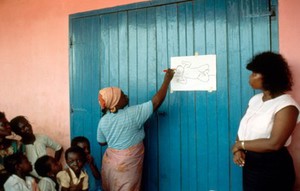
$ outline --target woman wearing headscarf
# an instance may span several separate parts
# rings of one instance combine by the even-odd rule
[[[97,141],[103,146],[108,145],[103,157],[101,174],[102,178],[102,186],[105,191],[114,191],[118,190],[127,191],[136,191],[140,190],[144,155],[144,149],[143,140],[145,136],[143,125],[155,110],[156,111],[164,100],[168,89],[169,84],[172,79],[174,74],[174,70],[168,69],[165,75],[164,80],[160,88],[150,101],[138,105],[127,107],[129,101],[127,95],[125,95],[121,89],[116,87],[110,87],[99,90],[99,103],[104,114],[98,124]]]

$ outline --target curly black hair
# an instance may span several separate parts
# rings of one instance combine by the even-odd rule
[[[291,72],[289,68],[288,64],[282,55],[269,51],[261,53],[260,53],[254,56],[247,65],[246,68],[251,71],[253,72],[262,74],[263,78],[263,86],[264,90],[268,90],[271,94],[282,93],[283,93],[292,89],[293,81]]]
[[[85,152],[84,151],[81,147],[77,146],[72,146],[68,148],[65,152],[65,160],[68,161],[68,154],[70,153],[74,153],[79,154],[82,158],[83,163],[85,163],[87,159],[86,158]]]
[[[11,174],[15,174],[17,170],[16,169],[16,165],[21,164],[23,160],[23,159],[27,158],[23,153],[19,152],[15,153],[4,158],[4,166],[7,172]]]
[[[50,159],[52,158],[54,158],[48,155],[45,155],[37,159],[34,165],[35,169],[39,176],[44,177],[48,177],[48,173],[51,172],[51,166]]]
[[[87,144],[89,152],[90,150],[90,143],[88,139],[86,137],[82,136],[76,136],[78,137],[74,137],[71,141],[71,146],[77,146],[78,143],[82,143],[85,142]]]
[[[0,112],[0,117],[1,119],[6,117],[4,112]]]
[[[12,131],[19,135],[21,134],[21,130],[19,126],[19,123],[20,121],[25,119],[26,120],[27,120],[25,116],[18,116],[14,117],[12,120],[11,118],[10,124]]]

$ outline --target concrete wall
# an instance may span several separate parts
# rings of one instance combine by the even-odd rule
[[[299,11],[300,7],[300,0],[279,0],[279,48],[280,52],[284,55],[291,67],[294,77],[294,85],[292,93],[293,97],[294,96],[298,103],[300,103],[300,69],[300,52],[299,48],[300,40],[300,21],[299,23],[300,15]],[[297,178],[295,188],[295,190],[300,190],[300,129],[300,125],[298,125],[295,130],[293,135],[293,139],[292,143],[289,148],[293,156],[296,172]]]

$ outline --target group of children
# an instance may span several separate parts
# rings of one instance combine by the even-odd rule
[[[78,191],[83,191],[87,190],[94,191],[101,191],[100,173],[94,162],[94,158],[90,155],[90,141],[85,137],[81,136],[73,138],[70,146],[65,152],[66,167],[63,167],[60,162],[60,158],[63,150],[61,146],[46,135],[33,134],[31,123],[23,116],[18,116],[8,122],[3,112],[0,112],[0,186],[0,190],[11,191]],[[55,152],[54,157],[47,154],[46,151],[47,148],[52,148]]]

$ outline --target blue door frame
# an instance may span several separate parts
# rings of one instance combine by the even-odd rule
[[[96,133],[98,121],[101,117],[98,101],[98,92],[100,88],[111,86],[120,86],[129,96],[131,106],[151,99],[163,81],[163,69],[169,67],[171,56],[191,56],[197,52],[201,55],[210,54],[217,54],[217,91],[213,92],[198,91],[169,93],[161,108],[149,119],[145,125],[146,134],[145,143],[146,148],[143,181],[143,190],[177,191],[228,190],[237,191],[242,190],[242,180],[241,169],[233,164],[230,150],[235,138],[239,122],[247,106],[248,100],[255,92],[248,86],[248,77],[249,73],[245,68],[246,63],[254,54],[266,50],[278,51],[277,0],[220,0],[170,1],[166,0],[146,2],[70,15],[69,19],[70,27],[70,93],[71,137],[83,135],[90,139],[92,152],[100,168],[102,156],[107,147],[100,147],[96,140]]]

